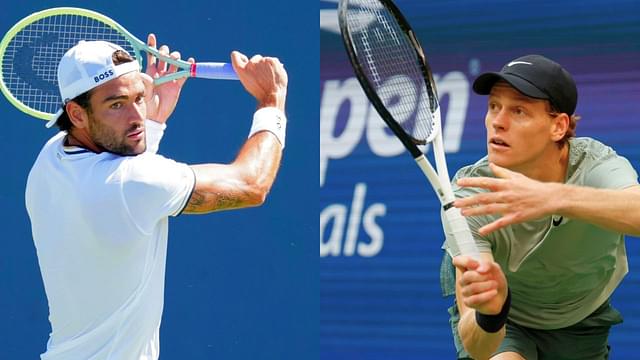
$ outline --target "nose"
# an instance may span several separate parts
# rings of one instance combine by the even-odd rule
[[[500,130],[504,131],[508,129],[510,123],[507,111],[504,108],[497,112],[488,112],[486,118],[487,123],[487,127],[492,127],[496,131]]]
[[[129,122],[131,123],[142,122],[145,120],[146,114],[146,110],[144,106],[144,104],[140,103],[134,102],[131,107],[129,112],[128,113]]]

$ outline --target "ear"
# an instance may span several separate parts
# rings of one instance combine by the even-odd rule
[[[561,140],[565,135],[569,129],[569,125],[570,121],[569,115],[565,113],[562,113],[553,118],[552,117],[551,133],[551,137],[554,142]]]
[[[74,127],[79,128],[84,128],[88,126],[89,117],[87,111],[74,101],[69,101],[65,106],[66,111],[70,120],[74,126]]]

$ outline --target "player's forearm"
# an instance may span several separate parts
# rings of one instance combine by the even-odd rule
[[[250,185],[259,200],[255,205],[258,205],[263,203],[275,180],[282,156],[282,146],[276,136],[272,133],[268,131],[262,131],[255,134],[250,138],[246,142],[232,165],[242,169],[243,177],[246,183]]]
[[[556,190],[556,203],[557,209],[554,213],[571,218],[580,219],[608,229],[635,236],[640,236],[640,190],[638,186],[622,190],[599,189],[567,185],[560,185]]]
[[[183,213],[200,214],[216,211],[249,207],[262,205],[274,182],[281,159],[282,147],[278,140],[272,133],[264,131],[255,134],[246,141],[235,161],[230,165],[216,164],[204,164],[192,166],[196,177],[196,186]]]
[[[475,317],[475,310],[471,309],[467,309],[461,316],[458,326],[458,331],[465,349],[474,359],[479,360],[489,359],[492,354],[496,351],[503,340],[505,335],[505,328],[503,325],[502,329],[494,333],[488,333],[483,330],[477,325]]]

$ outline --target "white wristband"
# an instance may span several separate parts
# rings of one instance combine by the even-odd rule
[[[154,153],[154,154],[158,152],[159,145],[164,133],[164,131],[166,128],[166,124],[162,123],[162,124],[155,121],[147,119],[145,120],[146,140],[146,152]]]
[[[248,138],[261,131],[268,131],[274,134],[284,149],[285,145],[285,137],[287,120],[285,114],[280,109],[273,107],[266,107],[258,110],[254,113],[252,126]]]

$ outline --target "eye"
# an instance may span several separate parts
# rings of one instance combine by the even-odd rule
[[[135,102],[139,104],[143,103],[145,98],[143,94],[138,96],[137,96],[135,100]]]
[[[110,105],[111,110],[112,109],[116,109],[115,110],[122,108],[123,104],[120,102],[116,102]]]
[[[488,103],[488,109],[493,112],[497,111],[499,109],[497,104],[493,102],[489,102],[491,103]]]
[[[516,107],[513,112],[514,112],[514,114],[518,116],[522,116],[526,114],[525,110],[521,107]]]

